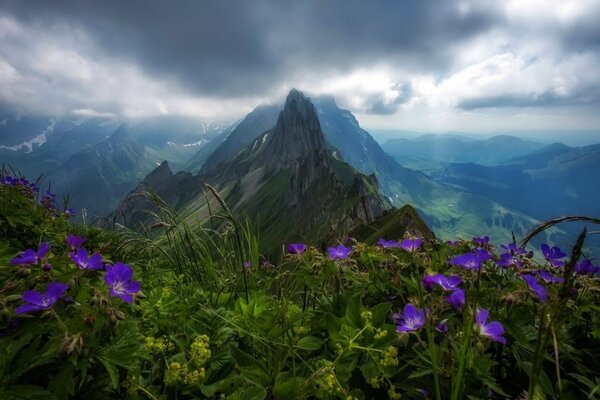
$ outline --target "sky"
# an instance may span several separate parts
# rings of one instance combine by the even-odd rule
[[[352,111],[365,128],[428,131],[459,131],[479,133],[540,129],[600,130],[600,0],[360,1],[356,0],[172,1],[2,0],[0,10],[0,112],[21,115],[46,115],[56,117],[95,117],[134,118],[161,115],[186,115],[216,121],[237,119],[261,103],[280,101],[293,86],[311,95],[332,94],[339,105]]]

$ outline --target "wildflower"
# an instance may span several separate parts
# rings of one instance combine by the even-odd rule
[[[476,324],[478,328],[479,334],[499,343],[506,344],[506,339],[502,336],[504,333],[504,329],[501,323],[494,321],[487,323],[486,322],[488,318],[488,310],[482,308],[476,310],[475,316]]]
[[[425,322],[425,314],[423,310],[419,310],[415,305],[409,303],[405,305],[403,313],[398,313],[393,315],[394,321],[398,324],[396,331],[401,333],[412,332],[420,329],[424,326]]]
[[[109,287],[109,293],[114,297],[118,297],[130,305],[133,301],[133,295],[141,290],[141,285],[139,281],[132,281],[133,273],[132,267],[121,262],[116,262],[113,267],[107,266],[106,271],[107,271],[104,278]]]
[[[79,236],[71,234],[68,234],[65,240],[66,240],[67,244],[73,249],[80,247],[82,244],[86,242],[86,238]]]
[[[40,202],[42,206],[46,207],[49,210],[55,210],[56,208],[56,204],[55,199],[56,195],[55,194],[48,191],[47,191],[45,195],[42,198]]]
[[[556,276],[547,271],[542,269],[543,270],[538,271],[538,276],[547,283],[560,283],[564,282],[564,278],[559,276]]]
[[[565,261],[559,259],[566,257],[567,255],[561,251],[559,247],[555,246],[551,248],[546,244],[542,244],[541,249],[543,254],[546,259],[550,264],[552,266],[556,268],[562,267],[565,265]]]
[[[437,332],[444,333],[444,334],[448,332],[447,319],[444,319],[437,324],[435,328]]]
[[[589,259],[585,259],[581,262],[576,264],[575,267],[575,273],[578,274],[592,274],[600,273],[600,266],[597,266],[592,263]]]
[[[521,277],[527,284],[530,290],[536,294],[540,301],[545,302],[547,299],[547,291],[544,286],[537,282],[535,276],[527,274],[523,274]]]
[[[403,240],[400,244],[400,248],[408,252],[414,252],[419,249],[419,248],[422,244],[424,240],[425,239],[418,237],[420,238],[411,238]]]
[[[46,292],[42,294],[43,293],[33,290],[26,291],[22,294],[22,298],[26,303],[16,308],[15,311],[18,314],[22,314],[42,310],[50,309],[53,305],[68,289],[68,285],[61,282],[52,282],[48,284]]]
[[[77,265],[79,269],[84,270],[99,270],[103,269],[102,258],[101,254],[95,253],[90,256],[86,249],[80,247],[74,252],[69,253],[71,260]]]
[[[352,248],[350,247],[346,247],[342,245],[340,245],[336,247],[329,247],[328,249],[328,253],[329,259],[334,260],[340,260],[348,258],[349,254],[352,250]]]
[[[15,257],[9,262],[14,265],[19,265],[36,264],[42,261],[47,255],[50,249],[50,246],[48,242],[42,242],[38,248],[37,252],[32,249],[28,249],[22,252]]]
[[[249,268],[252,267],[252,262],[250,261],[245,261],[244,263],[243,261],[243,265],[245,268]]]
[[[480,249],[476,250],[476,251],[454,256],[449,261],[450,264],[461,267],[468,270],[479,270],[482,263],[488,260],[492,257],[490,253],[485,250]]]
[[[485,248],[489,246],[490,239],[489,236],[486,236],[482,237],[475,237],[474,236],[473,241],[477,247],[481,248]]]
[[[526,252],[523,248],[519,248],[514,242],[507,245],[501,245],[505,250],[506,252],[500,255],[500,259],[495,263],[499,266],[504,268],[514,266],[521,268],[524,265],[520,257],[516,257],[526,254]]]
[[[66,208],[64,211],[64,215],[68,217],[70,217],[74,216],[76,212],[75,211],[73,208]]]
[[[452,275],[448,277],[442,274],[436,274],[432,275],[426,275],[423,279],[423,285],[427,291],[431,291],[433,287],[433,284],[437,284],[445,290],[452,290],[458,287],[462,283],[462,279],[457,275]]]
[[[390,248],[400,247],[400,243],[394,240],[385,240],[384,238],[380,238],[377,243],[380,246],[385,249]]]
[[[42,266],[42,270],[45,272],[48,272],[52,270],[52,268],[53,268],[51,264],[47,263],[46,263]]]
[[[464,307],[465,303],[465,293],[463,289],[457,288],[447,297],[445,299],[446,302],[456,310],[459,311]]]
[[[292,243],[288,246],[287,250],[288,254],[303,254],[306,250],[307,246],[305,244],[301,243]]]

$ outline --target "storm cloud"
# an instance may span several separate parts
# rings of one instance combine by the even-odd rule
[[[211,118],[239,115],[261,102],[278,99],[293,86],[316,94],[329,93],[335,95],[339,103],[369,120],[369,115],[397,122],[418,114],[439,115],[480,109],[526,107],[535,115],[535,108],[587,105],[597,102],[597,96],[581,95],[600,85],[600,78],[592,73],[600,60],[600,1],[463,1],[373,2],[355,1],[156,1],[26,1],[10,0],[0,3],[0,104],[21,113],[74,114],[93,113],[120,116],[187,114]]]

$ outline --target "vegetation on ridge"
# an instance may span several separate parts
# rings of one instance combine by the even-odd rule
[[[0,399],[57,399],[80,398],[182,399],[203,398],[253,399],[491,398],[567,399],[598,398],[600,391],[600,345],[599,268],[584,257],[584,233],[579,237],[569,258],[559,248],[522,249],[514,244],[494,245],[485,237],[450,243],[427,243],[418,238],[389,237],[373,246],[354,241],[333,244],[326,253],[299,243],[291,244],[279,260],[261,259],[255,232],[228,213],[214,217],[226,220],[226,227],[218,232],[210,228],[192,229],[161,202],[155,225],[162,235],[137,234],[127,230],[112,232],[69,223],[73,211],[59,208],[50,194],[40,195],[36,185],[4,174],[0,181]]]

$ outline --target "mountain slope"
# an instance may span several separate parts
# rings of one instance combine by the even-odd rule
[[[132,139],[126,127],[122,125],[107,139],[88,149],[83,150],[73,155],[52,172],[48,177],[53,191],[59,196],[68,194],[71,205],[77,208],[85,206],[89,216],[104,215],[115,206],[118,201],[130,190],[149,172],[156,166],[156,162],[148,157],[144,145]]]

